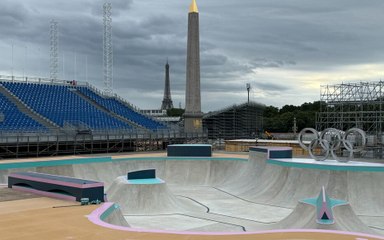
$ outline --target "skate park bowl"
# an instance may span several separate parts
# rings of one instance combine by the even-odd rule
[[[251,147],[248,155],[214,154],[210,157],[167,157],[165,153],[148,155],[136,154],[96,157],[50,160],[7,162],[0,163],[0,179],[3,184],[7,184],[7,178],[12,172],[29,171],[73,177],[103,182],[108,201],[79,216],[81,223],[88,221],[87,226],[91,232],[109,231],[108,239],[122,239],[131,237],[137,239],[334,239],[384,239],[384,194],[382,190],[384,186],[384,164],[351,161],[346,163],[329,160],[319,162],[309,159],[301,159],[291,158],[290,148]],[[147,179],[137,179],[133,182],[127,178],[127,173],[146,169],[156,169],[156,178]],[[67,231],[73,231],[71,236],[76,236],[76,226]],[[324,213],[331,218],[324,222]],[[68,214],[72,208],[67,208]]]

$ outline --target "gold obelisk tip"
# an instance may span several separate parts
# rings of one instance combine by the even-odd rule
[[[190,6],[189,12],[192,13],[198,13],[198,8],[195,0],[192,0],[192,2]]]

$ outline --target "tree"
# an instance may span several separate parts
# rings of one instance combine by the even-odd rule
[[[303,111],[313,111],[318,112],[320,109],[320,103],[322,102],[318,101],[314,101],[316,102],[310,103],[305,102],[305,103],[301,105],[300,110]]]
[[[276,107],[272,106],[266,107],[264,111],[264,130],[271,132],[292,132],[294,118],[296,118],[297,126],[299,131],[306,127],[310,127],[315,128],[316,120],[316,112],[320,112],[320,101],[316,101],[312,103],[305,102],[301,106],[287,105],[283,106],[280,110]]]
[[[277,107],[271,106],[269,106],[265,108],[264,111],[264,117],[268,118],[277,116],[279,113],[279,109]]]
[[[287,113],[290,112],[292,113],[296,111],[300,110],[300,107],[295,106],[291,105],[287,105],[283,106],[279,112],[281,114]]]
[[[172,117],[180,117],[184,114],[185,110],[184,109],[176,108],[171,108],[173,109],[168,109],[167,112],[167,116]]]

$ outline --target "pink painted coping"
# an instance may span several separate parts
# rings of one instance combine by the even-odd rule
[[[112,229],[130,232],[149,233],[169,234],[188,235],[217,235],[215,236],[224,235],[243,235],[262,234],[296,233],[325,233],[343,235],[348,235],[356,237],[357,240],[366,240],[366,238],[384,239],[384,237],[367,234],[343,231],[328,230],[314,229],[287,229],[273,230],[253,232],[236,232],[238,233],[230,232],[189,232],[175,231],[155,230],[141,229],[119,226],[108,223],[101,220],[101,215],[116,203],[110,202],[104,203],[98,208],[86,217],[93,223],[100,226]]]
[[[12,177],[34,181],[47,183],[59,185],[72,187],[84,189],[87,188],[97,187],[101,187],[104,186],[104,183],[96,183],[82,184],[70,183],[63,181],[54,180],[50,179],[46,179],[37,177],[33,177],[29,176],[21,175],[13,173],[8,176]],[[50,175],[48,174],[47,174],[45,175]]]
[[[71,201],[76,201],[76,197],[67,195],[50,192],[42,191],[34,189],[17,186],[14,186],[11,188],[19,191],[32,193],[40,195],[47,197],[55,198],[60,199]]]

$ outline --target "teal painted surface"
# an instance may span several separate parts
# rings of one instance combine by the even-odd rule
[[[167,145],[170,146],[179,146],[194,147],[202,147],[200,146],[208,147],[212,147],[212,145],[208,144],[173,144],[171,145]]]
[[[128,183],[133,184],[145,184],[143,185],[149,184],[147,185],[154,184],[160,184],[165,182],[161,180],[156,178],[152,178],[154,179],[138,179],[128,180]]]
[[[101,220],[105,220],[105,218],[106,218],[111,214],[117,209],[119,208],[119,205],[115,203],[116,204],[111,205],[108,209],[101,214],[100,217]]]
[[[328,220],[320,219],[322,220],[318,220],[318,223],[326,225],[334,224],[336,222],[333,220]]]
[[[358,166],[344,165],[346,166],[340,165],[336,165],[314,164],[307,163],[291,162],[287,162],[271,159],[270,159],[266,161],[268,164],[272,164],[287,167],[302,168],[313,169],[324,170],[343,171],[364,172],[384,172],[384,165],[383,167],[377,166]]]
[[[332,210],[334,207],[347,204],[349,202],[342,200],[330,198],[328,197],[330,196],[326,195],[326,203],[328,211],[329,217],[332,219],[321,219],[317,218],[316,221],[320,224],[333,224],[334,222],[333,214]],[[316,207],[317,215],[318,217],[321,210],[322,210],[323,198],[321,192],[317,198],[309,198],[301,200],[299,201],[313,206]]]
[[[265,147],[251,147],[250,146],[249,151],[260,152],[267,153],[268,151],[269,150]]]
[[[322,201],[322,197],[320,196],[316,198],[309,198],[301,200],[300,201],[300,202],[308,204],[318,208],[321,207]],[[348,204],[348,202],[343,200],[336,199],[330,198],[327,195],[327,205],[330,209],[335,207],[338,206]]]
[[[301,200],[299,201],[313,206],[317,206],[317,198],[310,198]]]
[[[55,160],[42,161],[30,162],[17,162],[0,164],[0,170],[10,169],[27,168],[39,167],[60,166],[69,165],[82,164],[97,163],[110,162],[112,161],[111,157],[101,157],[99,158],[83,158],[77,159]]]
[[[164,160],[171,161],[219,161],[242,161],[247,162],[248,160],[249,159],[237,158],[232,158],[212,157],[135,157],[133,158],[127,158],[113,159],[113,161],[166,161]]]
[[[167,160],[178,161],[184,161],[188,160],[193,161],[243,161],[245,162],[249,160],[241,158],[232,158],[210,157],[137,157],[129,158],[113,159],[110,157],[100,157],[98,158],[85,158],[73,159],[57,160],[53,160],[30,162],[18,162],[6,163],[0,164],[0,170],[12,169],[27,168],[41,167],[60,166],[81,164],[100,163],[110,162],[133,161],[163,161]]]
[[[343,200],[336,199],[330,198],[331,206],[332,207],[342,205],[348,204],[348,202]]]
[[[290,150],[270,150],[269,153],[269,158],[292,158],[292,149],[288,149]]]

